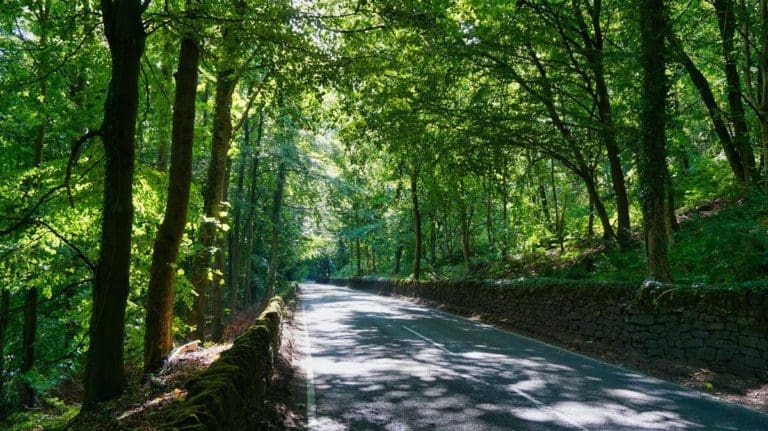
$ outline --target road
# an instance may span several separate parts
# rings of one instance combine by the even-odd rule
[[[710,396],[630,370],[603,363],[568,351],[450,314],[396,299],[329,285],[306,284],[301,286],[299,320],[303,327],[304,370],[307,375],[308,429],[316,431],[351,430],[737,430],[768,430],[768,415],[739,406],[721,402]]]

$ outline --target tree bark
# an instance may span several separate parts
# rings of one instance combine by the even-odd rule
[[[737,182],[741,183],[745,183],[744,171],[740,156],[734,144],[729,130],[723,119],[722,112],[717,103],[707,79],[694,63],[690,57],[684,50],[679,40],[670,29],[667,33],[667,39],[670,43],[670,47],[673,53],[685,68],[692,82],[697,89],[708,111],[712,123],[716,133],[720,141],[731,169]]]
[[[5,361],[4,348],[5,350],[7,331],[9,318],[10,304],[10,293],[8,289],[1,289],[0,292],[0,393],[3,393],[5,382],[4,378],[5,372]]]
[[[359,238],[355,238],[356,265],[356,269],[355,273],[356,277],[361,277],[362,275],[362,262],[361,243],[361,239]]]
[[[242,252],[243,241],[241,217],[242,219],[243,193],[245,180],[247,155],[245,153],[241,156],[237,175],[237,183],[235,191],[233,222],[231,233],[228,235],[229,249],[229,273],[230,295],[229,299],[230,305],[230,313],[233,314],[238,304],[239,287],[241,278]],[[250,145],[250,118],[244,119],[244,138],[243,147],[247,149]]]
[[[736,19],[734,10],[736,6],[733,0],[715,0],[714,4],[716,11],[721,38],[727,87],[728,102],[730,110],[730,117],[733,127],[733,144],[738,153],[742,172],[740,176],[743,177],[745,183],[750,183],[757,174],[755,163],[754,153],[749,142],[749,133],[742,98],[741,84],[736,62],[737,53],[734,44],[734,37],[736,29]]]
[[[414,257],[412,267],[412,277],[417,280],[420,278],[420,272],[422,249],[422,237],[421,220],[418,197],[417,179],[418,175],[418,169],[415,167],[410,177],[410,184],[412,204],[413,222],[415,239],[414,252]]]
[[[121,393],[126,383],[123,365],[123,354],[126,304],[130,286],[131,237],[133,216],[132,188],[133,182],[140,60],[144,49],[146,36],[142,20],[142,15],[148,3],[135,0],[102,0],[101,4],[105,33],[111,56],[111,76],[106,98],[101,133],[105,149],[105,169],[103,211],[100,250],[93,291],[92,311],[89,332],[89,347],[86,360],[83,411],[93,410],[98,403],[115,397]]]
[[[168,97],[161,96],[158,103],[160,103],[158,115],[159,129],[157,134],[158,142],[158,153],[155,168],[162,173],[168,170],[170,147],[169,143],[172,139],[168,132],[168,128],[166,119],[171,117],[171,103]],[[173,48],[170,38],[163,46],[163,56],[160,67],[160,76],[163,80],[158,84],[162,87],[162,91],[166,96],[169,92],[169,87],[171,86],[172,72],[172,68],[169,60],[173,55]]]
[[[395,251],[393,267],[391,273],[392,276],[396,276],[400,271],[401,262],[404,249],[403,243],[398,243]]]
[[[204,218],[199,227],[198,251],[194,253],[190,280],[196,292],[195,302],[191,315],[192,322],[195,326],[194,336],[201,340],[205,340],[205,331],[208,302],[208,290],[210,282],[210,272],[213,266],[213,260],[218,243],[216,240],[221,209],[221,204],[224,194],[225,177],[227,169],[228,157],[232,134],[231,108],[236,81],[233,69],[225,68],[217,73],[217,79],[213,125],[213,137],[211,147],[211,157],[207,172],[207,180],[204,194]]]
[[[267,276],[266,285],[265,301],[272,297],[274,293],[277,266],[279,263],[279,235],[281,228],[281,216],[287,173],[286,161],[280,161],[278,167],[276,185],[273,197],[272,216],[272,230],[270,248],[270,257]]]
[[[173,117],[170,169],[168,177],[168,195],[163,222],[159,227],[153,250],[147,301],[147,315],[144,340],[144,373],[150,373],[158,370],[173,347],[172,325],[174,294],[173,287],[177,260],[187,218],[191,186],[197,85],[199,60],[199,48],[195,40],[189,36],[182,39],[180,45],[178,70],[175,75],[176,83]]]
[[[595,1],[589,12],[592,28],[592,38],[586,30],[586,25],[581,23],[581,12],[577,16],[584,31],[582,33],[586,49],[585,53],[589,61],[595,83],[595,92],[600,123],[600,135],[605,145],[610,167],[612,186],[615,197],[618,223],[616,237],[620,247],[626,248],[631,240],[631,229],[629,209],[629,202],[616,134],[615,124],[613,120],[609,91],[605,78],[605,68],[603,59],[604,39],[601,21],[601,1]]]
[[[26,290],[24,304],[24,318],[22,348],[22,360],[19,372],[23,374],[29,372],[34,368],[35,358],[35,345],[37,322],[38,289],[34,286]],[[32,387],[24,381],[20,390],[20,404],[26,407],[30,407],[33,405],[35,393]]]
[[[247,293],[247,297],[250,303],[255,303],[256,299],[255,292],[251,285],[252,268],[251,261],[251,254],[253,250],[254,226],[254,217],[257,198],[257,186],[259,175],[260,150],[263,134],[263,127],[265,119],[263,111],[260,114],[256,140],[253,156],[251,169],[249,189],[248,209],[246,219],[244,225],[245,231],[243,243],[245,252],[242,257],[242,267],[244,268],[243,281],[243,287]]]
[[[215,266],[216,270],[212,282],[213,286],[212,291],[213,301],[213,316],[211,328],[211,338],[213,342],[218,343],[222,341],[224,332],[223,316],[224,310],[224,282],[223,272],[225,261],[226,238],[220,238],[218,242],[219,243],[215,254]]]
[[[641,62],[643,70],[641,124],[642,143],[640,154],[640,175],[645,231],[646,248],[648,263],[648,279],[665,282],[673,280],[668,255],[669,250],[667,205],[665,189],[668,183],[668,174],[666,162],[666,138],[665,131],[667,86],[665,73],[666,49],[663,36],[666,28],[666,9],[664,0],[639,0],[639,20],[641,39]]]
[[[584,168],[581,169],[585,171],[580,174],[585,183],[590,200],[593,202],[595,211],[603,229],[603,240],[608,241],[614,237],[613,229],[605,207],[600,197],[594,178],[593,174]]]

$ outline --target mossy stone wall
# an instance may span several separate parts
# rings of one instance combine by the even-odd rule
[[[185,385],[187,396],[171,413],[169,422],[159,429],[168,431],[237,430],[249,429],[261,421],[266,397],[280,343],[280,327],[284,305],[281,297],[274,297],[252,327],[234,341],[233,346],[227,350],[207,369],[189,380]]]

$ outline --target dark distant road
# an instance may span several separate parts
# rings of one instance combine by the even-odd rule
[[[426,307],[345,288],[310,284],[302,286],[300,298],[301,320],[306,328],[304,340],[308,416],[310,430],[678,430],[768,430],[768,415],[735,405],[724,403],[703,394],[629,370],[610,365],[520,336]]]

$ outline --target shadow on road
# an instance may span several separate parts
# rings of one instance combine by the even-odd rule
[[[768,417],[737,406],[720,403],[693,391],[627,370],[605,364],[521,337],[417,305],[337,287],[312,285],[303,289],[302,301],[311,336],[311,364],[317,396],[317,415],[313,429],[388,430],[430,429],[441,430],[575,430],[768,429]]]

